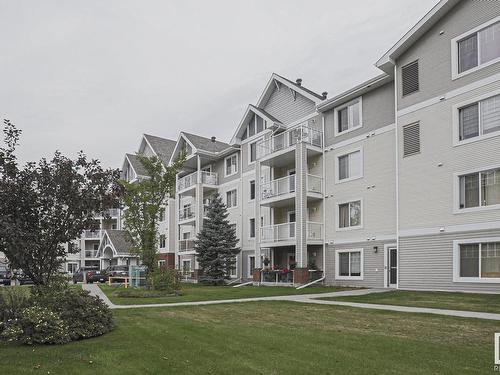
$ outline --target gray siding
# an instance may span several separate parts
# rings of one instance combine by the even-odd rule
[[[264,110],[285,124],[289,124],[313,113],[316,111],[316,104],[311,100],[298,93],[296,95],[295,100],[289,88],[283,85],[280,85],[280,90],[275,89],[264,106],[263,105]]]
[[[401,84],[398,85],[398,110],[431,98],[436,97],[482,78],[500,72],[500,62],[452,81],[451,76],[451,40],[456,37],[500,15],[500,1],[476,1],[468,0],[461,2],[456,6],[396,61],[397,65],[398,82],[401,82],[401,67],[417,59],[419,60],[420,90],[417,92],[402,98],[401,93]],[[439,35],[442,30],[445,34]]]
[[[235,174],[231,176],[227,177],[225,177],[225,158],[231,155],[228,155],[215,161],[212,165],[212,171],[218,173],[219,186],[221,184],[222,184],[239,179],[241,176],[241,152],[237,151],[239,152],[235,152],[238,154],[238,172]]]
[[[394,124],[395,120],[394,99],[394,83],[391,82],[362,95],[362,116],[363,126],[359,129],[334,137],[334,108],[324,113],[325,119],[325,146],[329,146],[372,131],[390,124]]]
[[[485,237],[496,237],[500,236],[500,228],[499,230],[455,233],[413,237],[401,237],[399,243],[399,261],[400,265],[399,278],[399,288],[405,289],[425,289],[459,291],[470,291],[493,292],[500,293],[500,283],[493,284],[453,282],[453,240],[480,238]]]

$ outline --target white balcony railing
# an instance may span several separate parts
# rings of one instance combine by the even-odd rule
[[[201,172],[202,178],[202,182],[203,184],[212,185],[217,185],[218,183],[218,177],[217,173],[213,172],[203,171]]]
[[[261,200],[269,199],[283,195],[295,192],[296,186],[296,175],[291,175],[261,184]],[[307,191],[309,192],[322,193],[322,178],[314,175],[308,174],[307,177]]]
[[[323,133],[319,130],[307,126],[307,122],[296,126],[284,132],[278,134],[267,139],[264,139],[257,143],[257,158],[259,159],[271,154],[288,148],[300,142],[304,142],[321,148],[323,145]]]
[[[85,250],[85,258],[97,258],[98,250]]]
[[[194,208],[190,205],[189,205],[182,208],[179,211],[179,221],[187,220],[195,218],[195,212]]]
[[[83,238],[88,239],[100,239],[102,235],[103,231],[101,230],[94,230],[96,231],[88,230],[84,230],[83,234]]]
[[[322,191],[322,177],[317,176],[309,174],[307,176],[307,192],[320,193],[321,195]]]
[[[261,227],[261,242],[274,242],[291,241],[295,239],[296,233],[296,224],[297,223],[293,222],[286,223],[273,225]],[[307,222],[307,233],[306,231],[307,240],[322,240],[323,236],[323,224],[315,222]]]
[[[194,240],[190,239],[187,239],[183,240],[179,240],[179,252],[183,252],[190,251],[194,250]]]
[[[195,172],[178,179],[177,184],[177,191],[180,191],[188,188],[195,185],[197,182],[197,172]]]

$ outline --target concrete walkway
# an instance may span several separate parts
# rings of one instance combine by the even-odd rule
[[[263,297],[234,299],[203,301],[189,302],[154,304],[130,305],[114,305],[102,291],[97,284],[83,284],[82,288],[89,291],[91,295],[98,296],[112,309],[150,308],[155,307],[165,307],[198,306],[233,303],[238,303],[264,301],[290,301],[294,302],[342,306],[391,311],[413,313],[423,313],[450,316],[469,318],[474,318],[500,321],[500,314],[480,312],[440,309],[389,305],[363,303],[325,300],[318,299],[323,298],[347,296],[356,296],[377,293],[387,292],[389,289],[371,289],[349,290],[338,292],[312,294],[294,295]]]

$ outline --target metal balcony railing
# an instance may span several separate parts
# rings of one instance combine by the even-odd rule
[[[193,251],[195,249],[194,244],[194,240],[190,239],[187,239],[183,240],[179,240],[179,252]]]
[[[202,171],[201,174],[202,178],[202,182],[203,184],[212,185],[217,185],[218,183],[218,174],[214,172]]]
[[[94,230],[96,231],[88,230],[84,230],[83,234],[83,238],[88,239],[100,239],[103,233],[103,231],[101,230]]]
[[[284,177],[269,182],[261,183],[261,200],[269,199],[283,195],[295,192],[296,186],[296,175],[292,175]],[[322,178],[314,175],[308,174],[307,177],[307,191],[309,192],[322,193]]]
[[[307,192],[320,193],[320,195],[323,191],[322,190],[322,177],[314,175],[308,174],[307,177]]]
[[[290,129],[266,139],[261,140],[257,144],[257,160],[271,154],[288,148],[300,142],[304,142],[321,148],[323,145],[323,134],[321,131],[308,126],[306,122]]]
[[[261,242],[275,242],[290,241],[295,239],[296,233],[296,222],[288,222],[290,223],[285,223],[261,227]],[[307,240],[322,240],[323,236],[323,224],[315,222],[307,222],[306,232]]]
[[[188,220],[194,218],[195,218],[195,212],[194,208],[190,205],[179,210],[179,221]]]
[[[322,223],[314,222],[307,222],[307,228],[306,226],[307,232],[307,240],[322,240],[323,238],[323,225]]]
[[[97,258],[98,250],[85,250],[85,258]]]
[[[178,179],[177,184],[177,191],[180,191],[188,188],[195,185],[197,182],[197,172],[195,172]]]

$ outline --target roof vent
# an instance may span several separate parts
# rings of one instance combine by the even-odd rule
[[[302,79],[301,78],[297,78],[296,80],[296,84],[299,86],[301,86],[302,82]]]
[[[328,94],[328,92],[324,91],[322,94],[323,99],[326,99]]]
[[[216,137],[214,136],[211,137],[211,142],[215,143],[216,139]]]

